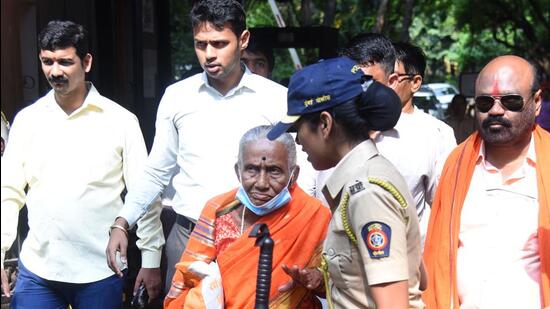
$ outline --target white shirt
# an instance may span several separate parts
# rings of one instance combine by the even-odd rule
[[[504,181],[499,170],[485,160],[483,143],[461,213],[459,244],[457,256],[457,282],[461,308],[541,308],[540,295],[540,258],[537,234],[539,210],[536,169],[536,155],[532,138],[526,158],[522,166]]]
[[[113,275],[106,262],[105,251],[108,241],[108,232],[122,206],[121,194],[126,186],[130,191],[145,163],[147,153],[140,128],[136,117],[119,105],[100,95],[92,85],[88,83],[89,91],[82,106],[68,116],[55,101],[53,90],[33,104],[19,112],[10,131],[10,140],[1,162],[1,232],[2,266],[5,253],[14,241],[17,231],[18,211],[27,204],[29,231],[20,254],[20,260],[31,272],[45,279],[71,283],[87,283],[103,279]],[[154,211],[140,222],[138,232],[143,240],[137,244],[152,255],[143,255],[143,267],[159,266],[161,249],[164,242],[160,222],[155,218],[161,210],[156,206]],[[29,189],[25,195],[25,186]]]
[[[436,118],[420,110],[415,107],[413,113],[401,113],[399,120],[393,129],[381,132],[376,137],[374,141],[380,153],[392,163],[404,178],[413,196],[419,217],[422,245],[425,238],[430,208],[425,205],[431,205],[443,166],[448,155],[456,146],[456,142],[452,128]],[[316,186],[316,198],[322,198],[321,189],[332,170],[327,170],[319,173]]]
[[[129,192],[123,209],[120,214],[131,225],[145,212],[151,201],[155,200],[169,182],[171,175],[170,171],[176,164],[178,170],[172,181],[175,191],[173,207],[176,213],[197,220],[207,200],[239,184],[234,168],[237,159],[240,137],[254,126],[276,124],[286,113],[286,88],[251,72],[246,68],[239,84],[225,95],[221,95],[218,91],[208,84],[206,72],[200,73],[167,87],[158,109],[156,125],[156,134],[145,172],[136,189]]]
[[[173,185],[173,177],[178,170],[176,165],[172,170],[171,173],[172,177],[169,183],[165,188],[161,195],[161,202],[163,206],[167,206],[172,207],[174,204],[174,198],[176,193],[175,189]]]

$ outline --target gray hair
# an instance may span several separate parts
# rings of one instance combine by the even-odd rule
[[[249,143],[265,139],[268,140],[267,135],[269,131],[274,127],[272,126],[262,125],[253,128],[247,131],[242,137],[239,144],[238,162],[237,163],[240,170],[243,164],[244,150]],[[289,166],[291,170],[296,166],[297,155],[296,154],[296,146],[293,137],[289,133],[285,132],[272,142],[276,141],[283,144],[287,150]]]

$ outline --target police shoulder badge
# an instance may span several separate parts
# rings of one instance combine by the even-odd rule
[[[372,259],[377,259],[387,257],[389,257],[390,251],[391,234],[391,230],[390,226],[384,223],[375,221],[368,223],[364,225],[361,231],[362,237],[364,242],[367,247],[369,254]]]

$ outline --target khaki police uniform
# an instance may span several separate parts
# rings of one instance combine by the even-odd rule
[[[419,289],[421,254],[419,227],[417,215],[413,200],[404,180],[391,163],[381,156],[371,140],[367,140],[358,145],[339,162],[323,189],[323,193],[327,199],[333,213],[323,251],[324,257],[328,266],[329,288],[334,308],[374,308],[375,304],[371,294],[370,285],[405,280],[409,280],[409,303],[411,308],[423,308]]]

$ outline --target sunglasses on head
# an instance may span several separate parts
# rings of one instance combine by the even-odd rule
[[[482,95],[475,97],[475,105],[478,111],[485,113],[489,111],[494,105],[496,100],[500,101],[501,106],[510,111],[517,112],[522,110],[524,106],[524,99],[521,95],[515,94],[507,94],[509,95],[496,96],[486,95]]]

